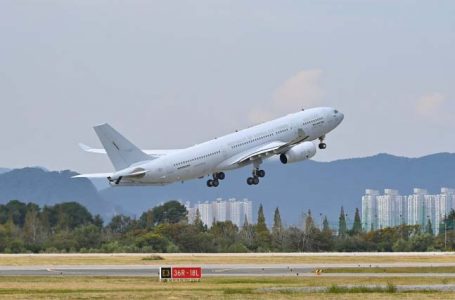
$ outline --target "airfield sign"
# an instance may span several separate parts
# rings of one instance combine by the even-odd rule
[[[200,267],[161,267],[160,270],[160,281],[163,280],[198,280],[202,278],[202,268]]]

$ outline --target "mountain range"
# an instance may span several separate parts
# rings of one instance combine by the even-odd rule
[[[414,187],[426,188],[431,193],[438,193],[441,187],[455,187],[455,153],[439,153],[419,158],[407,158],[384,154],[361,158],[346,159],[329,162],[306,161],[301,163],[283,165],[277,161],[265,162],[262,167],[267,173],[258,186],[247,186],[246,179],[252,170],[245,168],[229,172],[218,188],[207,188],[204,180],[196,180],[159,187],[109,187],[98,191],[91,181],[83,179],[70,179],[75,173],[70,171],[52,172],[34,168],[15,170],[0,174],[0,203],[13,199],[36,202],[42,205],[66,201],[77,201],[86,206],[93,212],[108,218],[116,213],[126,213],[137,217],[148,208],[169,200],[191,201],[193,205],[198,202],[212,201],[218,198],[247,198],[253,201],[255,212],[260,202],[263,204],[268,224],[272,222],[274,208],[279,207],[282,218],[287,225],[299,223],[301,214],[310,209],[318,223],[323,215],[327,215],[332,224],[336,225],[341,206],[344,206],[348,219],[352,221],[355,208],[361,208],[361,198],[367,188],[382,190],[386,188],[398,189],[401,194],[411,194]]]
[[[33,202],[41,206],[54,204],[64,202],[78,202],[85,206],[94,214],[100,214],[103,218],[108,219],[118,212],[123,212],[121,208],[117,208],[107,201],[102,198],[92,183],[88,179],[76,180],[70,178],[78,173],[67,170],[58,172],[52,171],[48,171],[42,168],[35,167],[33,168],[13,169],[0,175],[0,203],[3,204],[11,200],[17,200],[28,203]]]

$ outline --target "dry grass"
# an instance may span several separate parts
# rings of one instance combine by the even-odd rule
[[[390,283],[395,285],[418,284],[428,284],[455,283],[455,278],[397,278],[390,282],[391,279],[383,278],[343,278],[339,277],[289,278],[278,277],[274,278],[206,278],[199,282],[174,282],[160,283],[156,278],[142,277],[92,277],[62,276],[9,276],[0,278],[0,297],[11,299],[91,299],[95,298],[104,299],[151,299],[157,299],[161,298],[168,299],[259,299],[299,299],[303,298],[308,299],[364,299],[366,294],[348,293],[328,294],[322,293],[284,292],[277,291],[273,292],[260,292],[260,288],[281,287],[292,287],[345,285],[354,283],[358,285],[384,285]],[[454,295],[450,293],[429,292],[421,293],[395,293],[391,294],[377,293],[368,293],[369,300],[378,299],[450,299]]]
[[[198,292],[182,292],[178,291],[174,292],[151,292],[135,291],[134,293],[130,292],[112,292],[102,293],[94,292],[82,293],[78,292],[72,293],[19,294],[13,295],[0,295],[0,298],[11,299],[113,299],[129,299],[133,300],[140,299],[186,299],[190,300],[195,299],[238,299],[255,300],[259,298],[264,300],[291,299],[300,299],[317,300],[365,300],[366,295],[370,300],[396,299],[401,300],[435,300],[439,299],[443,300],[452,299],[453,294],[449,293],[415,293],[385,294],[381,293],[357,294],[327,294],[309,293],[304,295],[299,293],[295,294],[277,294],[273,293],[265,294],[252,294],[248,295],[244,294],[223,294],[215,291],[202,293]]]
[[[442,263],[450,262],[455,263],[455,256],[426,257],[421,256],[401,257],[387,257],[379,256],[375,257],[369,256],[359,256],[353,257],[349,256],[343,257],[319,256],[310,257],[306,256],[289,257],[287,256],[276,256],[264,257],[260,256],[242,257],[231,257],[227,256],[219,257],[202,257],[204,256],[192,257],[189,256],[185,257],[163,257],[166,259],[162,262],[167,262],[177,264],[193,263],[196,264],[222,264],[227,263],[236,264],[319,264],[328,264],[332,263],[336,264],[343,263],[355,263],[353,264],[366,263],[370,264],[379,263],[392,263],[415,262]]]
[[[455,273],[455,267],[451,266],[445,267],[386,267],[358,268],[332,268],[324,269],[322,273]]]
[[[46,265],[144,265],[211,264],[311,264],[350,263],[357,264],[364,263],[368,264],[383,263],[410,263],[414,262],[427,263],[455,263],[455,255],[408,255],[398,256],[380,255],[376,256],[348,255],[344,256],[336,255],[332,256],[328,255],[292,255],[268,254],[229,255],[231,254],[221,255],[187,254],[181,255],[163,254],[155,255],[164,259],[160,260],[149,260],[150,254],[136,254],[132,255],[124,254],[115,254],[95,255],[85,254],[69,255],[59,254],[51,255],[0,255],[0,265],[7,266]]]

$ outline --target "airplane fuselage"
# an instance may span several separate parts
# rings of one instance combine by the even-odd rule
[[[309,142],[319,139],[323,139],[325,135],[337,127],[344,118],[343,114],[332,108],[314,108],[295,113],[239,131],[165,155],[156,159],[136,163],[129,167],[116,173],[117,177],[134,172],[145,170],[143,176],[124,179],[120,180],[120,185],[163,185],[178,181],[184,181],[238,168],[251,164],[259,165],[265,159],[273,155],[279,155],[301,143]],[[273,147],[277,143],[283,146],[278,150]],[[251,154],[251,158],[242,161],[242,156],[247,156]],[[258,148],[258,155],[254,155],[254,150]],[[267,148],[270,144],[270,152]]]

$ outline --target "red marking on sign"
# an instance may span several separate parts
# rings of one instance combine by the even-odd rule
[[[199,267],[173,267],[172,270],[172,279],[200,279],[202,276],[202,269]]]

